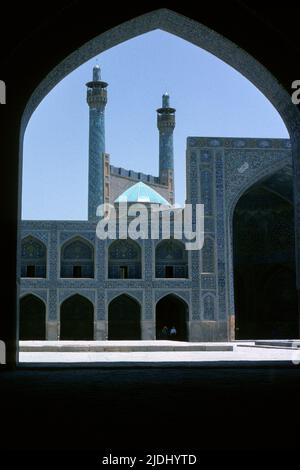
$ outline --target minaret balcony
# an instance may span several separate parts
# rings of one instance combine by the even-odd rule
[[[159,129],[170,128],[175,128],[175,115],[172,115],[168,114],[166,115],[159,115],[158,114],[157,125]]]
[[[87,97],[87,102],[90,107],[98,107],[105,106],[107,102],[107,92],[105,89],[97,88],[98,89],[88,90]]]

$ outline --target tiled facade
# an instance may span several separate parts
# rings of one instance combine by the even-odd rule
[[[255,183],[279,170],[291,165],[290,140],[280,139],[216,138],[188,137],[186,158],[187,202],[193,204],[204,203],[205,240],[203,250],[187,252],[186,267],[177,263],[178,277],[165,278],[160,270],[162,265],[156,257],[156,249],[161,240],[136,240],[140,248],[139,262],[140,271],[135,267],[136,259],[130,261],[135,278],[129,274],[127,279],[114,278],[110,272],[108,254],[112,241],[98,239],[96,235],[96,221],[93,214],[94,208],[107,197],[110,203],[126,189],[138,181],[143,181],[171,202],[175,186],[162,183],[161,178],[113,167],[107,159],[109,169],[106,175],[103,166],[101,172],[91,170],[100,163],[94,155],[104,155],[104,115],[96,117],[90,117],[90,147],[89,161],[91,174],[89,200],[89,221],[22,221],[21,237],[23,241],[30,237],[33,244],[35,240],[42,242],[46,255],[44,277],[26,277],[23,266],[21,282],[21,298],[27,294],[34,294],[46,304],[46,338],[52,340],[60,338],[60,308],[63,301],[77,293],[88,299],[94,305],[94,339],[102,340],[107,337],[109,303],[121,294],[128,294],[141,305],[141,339],[155,339],[155,314],[157,302],[168,294],[173,294],[184,301],[188,309],[188,337],[190,341],[217,341],[228,340],[232,333],[228,325],[233,325],[234,303],[232,257],[232,221],[234,208],[240,196]],[[93,269],[87,261],[81,277],[68,277],[68,264],[63,254],[64,247],[72,240],[82,240],[91,248]],[[167,149],[167,156],[160,152],[161,170],[165,170],[166,161],[172,174],[171,138],[169,133],[167,144],[161,146]],[[106,194],[104,187],[106,183],[110,186]],[[29,262],[24,254],[24,264]],[[95,135],[94,125],[98,129]]]

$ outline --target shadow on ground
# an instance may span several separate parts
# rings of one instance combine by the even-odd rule
[[[2,405],[1,428],[6,431],[1,436],[1,449],[62,450],[76,450],[136,449],[147,451],[162,449],[182,450],[187,449],[265,449],[299,448],[299,437],[291,423],[299,422],[300,368],[295,366],[290,367],[222,368],[134,369],[100,369],[22,370],[0,373],[1,401]]]

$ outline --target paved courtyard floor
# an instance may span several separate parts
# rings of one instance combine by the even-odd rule
[[[161,366],[168,365],[199,365],[207,363],[225,363],[232,362],[237,363],[290,362],[296,365],[300,364],[300,349],[287,347],[256,346],[254,341],[219,343],[190,343],[167,341],[138,341],[82,342],[21,342],[21,351],[19,357],[20,363],[27,364],[41,363],[46,364],[97,364],[105,366],[114,365],[122,366],[135,365],[157,365]]]

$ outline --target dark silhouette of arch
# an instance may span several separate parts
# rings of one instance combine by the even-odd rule
[[[28,294],[20,299],[20,312],[19,335],[19,340],[46,340],[46,307],[44,302],[36,296],[32,294]]]
[[[108,278],[133,278],[141,278],[141,249],[138,243],[132,240],[128,239],[124,239],[120,240],[117,240],[110,244],[108,251]]]
[[[61,306],[60,313],[60,340],[94,340],[94,308],[92,302],[79,294],[75,294],[64,301]]]
[[[44,278],[46,277],[47,257],[47,249],[45,244],[33,236],[29,235],[22,240],[21,245],[21,277],[33,277]]]
[[[7,50],[7,68],[11,73],[12,80],[11,89],[18,85],[19,76],[18,71],[22,64],[30,64],[31,76],[16,98],[18,104],[5,122],[6,127],[3,131],[3,146],[9,158],[5,160],[10,169],[5,175],[2,200],[13,201],[17,199],[16,189],[21,178],[17,174],[17,147],[15,143],[20,139],[20,146],[19,168],[22,168],[22,140],[27,123],[33,111],[44,97],[62,78],[84,62],[102,51],[134,36],[157,28],[161,28],[205,48],[235,68],[256,85],[281,114],[288,128],[292,143],[293,158],[297,163],[300,146],[298,131],[300,121],[299,112],[290,99],[290,85],[294,76],[294,63],[286,61],[287,54],[281,54],[282,60],[270,51],[270,44],[278,44],[287,51],[292,41],[287,41],[285,46],[280,31],[285,31],[286,36],[292,38],[295,29],[287,22],[281,21],[279,30],[273,26],[279,24],[277,20],[278,13],[270,8],[268,24],[261,20],[265,15],[262,9],[257,5],[252,12],[245,10],[245,5],[233,2],[218,9],[217,20],[214,5],[210,3],[204,5],[207,28],[199,24],[199,32],[196,26],[202,21],[199,10],[189,11],[188,15],[193,20],[186,19],[184,5],[177,13],[161,10],[148,13],[149,7],[143,6],[137,14],[147,13],[151,16],[132,19],[126,7],[114,21],[110,15],[108,25],[103,23],[100,31],[95,19],[97,15],[86,17],[94,23],[87,30],[79,28],[66,35],[64,49],[59,47],[62,37],[51,33],[56,29],[61,30],[69,17],[76,19],[89,12],[78,6],[66,9],[57,16],[56,21],[48,24],[34,33],[31,42],[24,41],[18,52],[18,60]],[[15,343],[15,338],[17,316],[14,308],[14,315],[4,316],[1,320],[2,332],[8,331],[7,340]],[[15,258],[15,240],[7,230],[5,242],[6,249],[5,258],[7,265]],[[17,205],[15,204],[4,213],[4,224],[10,225],[13,216],[15,228],[17,224]],[[95,51],[88,42],[91,37],[90,31],[104,33],[103,41]],[[13,271],[5,280],[5,287],[15,295],[15,275]],[[47,50],[43,55],[42,62],[38,60],[40,53],[34,45],[43,41],[43,48]],[[74,37],[77,43],[86,45],[73,53],[75,60],[68,60],[74,48]],[[8,357],[9,363],[15,363],[15,348],[11,348]],[[255,30],[260,40],[253,41],[249,32]],[[21,132],[10,123],[21,122],[22,117]],[[109,29],[116,27],[118,34],[109,34]],[[231,26],[241,22],[243,26],[237,30]],[[254,59],[258,52],[260,64]],[[121,22],[129,20],[129,27]],[[287,14],[288,8],[282,10],[283,15]],[[220,21],[225,14],[226,21]],[[292,23],[296,24],[296,14]],[[11,193],[7,197],[7,187]],[[46,41],[52,35],[52,41]],[[155,14],[158,20],[152,19]],[[60,63],[60,67],[53,66]],[[35,89],[37,82],[39,86]]]
[[[156,339],[170,339],[170,337],[166,338],[167,337],[162,336],[162,330],[166,325],[169,330],[174,326],[175,326],[177,333],[172,339],[184,341],[188,341],[188,306],[186,302],[175,294],[168,294],[159,300],[156,305]]]
[[[69,240],[62,246],[61,251],[61,278],[94,278],[94,249],[92,245],[86,240],[80,237],[76,237],[71,240]]]
[[[187,252],[184,245],[181,241],[172,239],[168,239],[162,241],[157,244],[155,252],[155,272],[157,278],[188,278],[188,265]]]
[[[122,294],[111,301],[108,310],[108,340],[141,340],[141,325],[140,321],[141,313],[141,308],[139,303],[134,299],[126,294]]]

